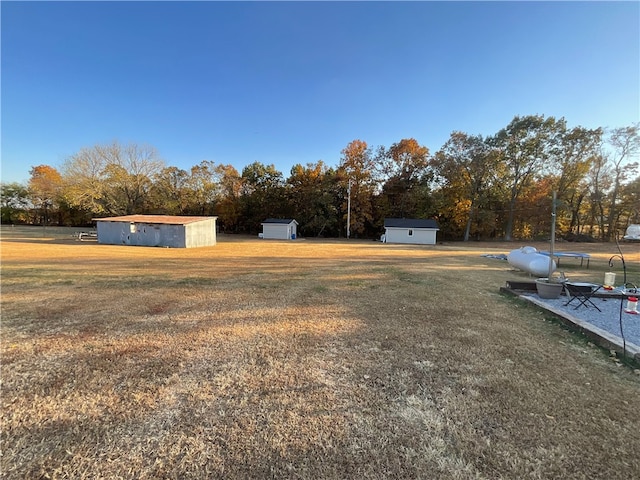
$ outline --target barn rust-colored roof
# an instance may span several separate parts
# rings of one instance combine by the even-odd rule
[[[128,216],[123,216],[99,218],[92,218],[93,221],[121,222],[134,223],[162,224],[179,225],[183,225],[210,219],[216,219],[216,216],[180,216],[158,215],[126,215]]]

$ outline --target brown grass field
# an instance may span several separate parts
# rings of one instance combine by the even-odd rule
[[[507,280],[527,278],[504,262],[481,257],[482,253],[504,253],[528,243],[450,243],[433,246],[398,246],[369,241],[305,240],[282,242],[222,235],[215,248],[171,249],[99,245],[94,242],[77,242],[64,229],[3,228],[1,244],[1,477],[9,479],[206,479],[210,478],[339,479],[628,479],[640,477],[640,374],[532,306],[498,292]],[[562,267],[572,279],[601,280],[616,244],[563,244],[557,250],[591,252],[590,269],[568,258]],[[629,280],[640,285],[640,247],[625,243]],[[613,270],[622,273],[618,260]]]

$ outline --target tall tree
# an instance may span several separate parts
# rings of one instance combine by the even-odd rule
[[[215,206],[219,193],[219,186],[216,171],[216,164],[212,161],[204,160],[199,164],[191,168],[189,177],[186,180],[186,187],[189,192],[189,205],[187,209],[188,213],[196,215],[213,215],[215,210]]]
[[[631,224],[640,224],[640,176],[622,186],[620,194],[620,201],[619,206],[621,214],[621,221],[619,224],[619,228],[624,231]]]
[[[111,212],[118,214],[128,214],[143,213],[148,194],[151,186],[151,179],[161,171],[164,165],[153,147],[130,144],[122,146],[117,141],[108,146],[97,146],[107,162],[103,171],[106,188],[103,193],[108,200]]]
[[[366,234],[367,228],[372,226],[374,216],[372,200],[377,188],[380,167],[366,142],[358,139],[349,143],[341,152],[341,157],[339,169],[344,180],[344,195],[343,210],[345,214],[345,231],[356,236]],[[350,225],[346,226],[347,216],[350,220]],[[350,198],[350,211],[348,211],[349,196]]]
[[[40,165],[31,168],[28,189],[32,203],[40,208],[42,224],[47,224],[50,220],[50,216],[53,209],[58,207],[61,194],[62,182],[62,178],[59,172],[53,167],[46,165]]]
[[[427,147],[421,145],[413,138],[403,139],[399,142],[392,144],[386,152],[386,156],[385,173],[390,177],[396,177],[408,182],[420,178],[429,166],[429,151]]]
[[[240,196],[242,191],[242,185],[243,179],[236,169],[231,165],[220,164],[215,166],[215,173],[218,185],[218,197],[216,205],[216,213],[219,218],[219,225],[225,231],[237,232],[241,214]]]
[[[609,205],[604,240],[611,240],[616,230],[619,215],[619,211],[617,203],[621,187],[629,177],[637,173],[638,163],[631,160],[637,156],[640,149],[640,122],[630,126],[613,129],[608,136],[608,143],[611,148],[611,152],[608,157],[612,166],[613,180],[612,189],[609,196]]]
[[[505,240],[511,240],[512,238],[517,201],[522,193],[539,174],[543,173],[547,166],[550,153],[549,143],[555,138],[553,134],[557,123],[554,117],[545,118],[540,115],[531,115],[523,117],[517,116],[504,128],[497,133],[493,143],[500,153],[501,159],[505,166],[505,185],[508,189],[508,216],[505,231]]]
[[[605,225],[606,195],[613,183],[611,169],[607,162],[607,156],[601,153],[594,158],[588,174],[588,188],[589,202],[586,216],[589,227],[588,232],[590,236],[598,236],[602,241],[604,239]]]
[[[81,148],[81,150],[66,160],[62,168],[62,172],[65,183],[63,195],[69,205],[94,214],[101,215],[109,213],[104,206],[103,195],[103,171],[106,166],[105,160],[96,147]]]
[[[580,233],[582,221],[580,213],[588,190],[587,177],[589,170],[595,161],[598,154],[602,138],[602,129],[587,129],[579,126],[568,130],[563,121],[558,123],[560,130],[556,148],[552,150],[552,173],[555,178],[553,189],[557,191],[558,208],[557,215],[557,226],[559,233]],[[563,221],[563,212],[567,212],[569,216],[568,222]]]
[[[309,163],[305,166],[298,164],[293,166],[287,181],[289,202],[300,225],[301,234],[307,235],[320,236],[329,232],[337,232],[339,227],[338,210],[335,204],[332,192],[335,180],[335,172],[327,167],[324,162],[321,160],[315,163]]]
[[[153,179],[152,185],[149,194],[148,208],[150,213],[172,215],[181,215],[187,213],[189,198],[188,183],[189,173],[185,170],[170,166],[162,169]]]
[[[164,164],[153,147],[134,144],[122,145],[117,142],[85,148],[66,160],[63,166],[63,177],[65,181],[65,198],[71,206],[81,208],[97,214],[119,215],[141,212],[144,208],[151,185],[151,181],[163,168]]]
[[[29,191],[27,187],[17,182],[0,183],[0,201],[1,223],[6,224],[11,224],[15,222],[23,222],[27,220],[28,216],[28,210],[30,206]]]
[[[271,217],[287,217],[292,213],[286,201],[283,176],[281,172],[277,170],[273,164],[265,165],[257,161],[243,168],[242,175],[242,196],[243,212],[245,223],[244,228],[247,232],[254,233],[259,231],[261,222],[265,219]]]
[[[428,148],[419,144],[415,139],[409,138],[393,144],[388,150],[379,149],[382,159],[382,168],[387,178],[382,188],[379,203],[382,207],[382,216],[399,217],[416,217],[420,197],[424,192],[424,188],[428,182],[429,152]]]
[[[463,237],[464,241],[469,241],[473,221],[481,198],[489,184],[494,177],[498,157],[496,153],[480,135],[471,135],[458,131],[454,131],[447,142],[436,154],[431,163],[432,167],[446,187],[452,190],[459,189],[458,200],[460,208],[465,208],[467,211]]]

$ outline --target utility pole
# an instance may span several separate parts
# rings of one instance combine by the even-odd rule
[[[551,281],[553,270],[553,264],[555,241],[556,217],[556,207],[557,195],[554,189],[552,197],[552,204],[551,233],[549,262],[548,273],[548,281]]]
[[[347,239],[351,238],[350,237],[350,221],[351,213],[350,215],[351,205],[351,179],[349,179],[348,182],[348,203],[347,222],[347,226],[346,231]]]

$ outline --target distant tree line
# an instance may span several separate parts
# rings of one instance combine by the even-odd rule
[[[344,147],[337,167],[321,161],[294,165],[287,178],[273,166],[254,161],[239,173],[233,166],[206,160],[188,170],[165,165],[153,147],[115,143],[84,148],[66,160],[59,170],[46,164],[32,167],[28,184],[1,183],[1,223],[49,224],[79,226],[91,225],[91,218],[132,214],[216,215],[222,232],[256,234],[264,218],[296,218],[301,236],[345,237],[347,209],[350,198],[351,237],[374,238],[382,234],[384,217],[433,218],[440,224],[439,239],[544,239],[550,235],[552,191],[557,191],[557,233],[567,238],[592,238],[608,242],[632,223],[640,223],[640,180],[636,158],[640,150],[640,124],[610,130],[567,127],[565,119],[533,115],[516,117],[495,135],[486,137],[454,131],[444,145],[434,154],[411,137],[388,146],[373,147],[358,138]]]

